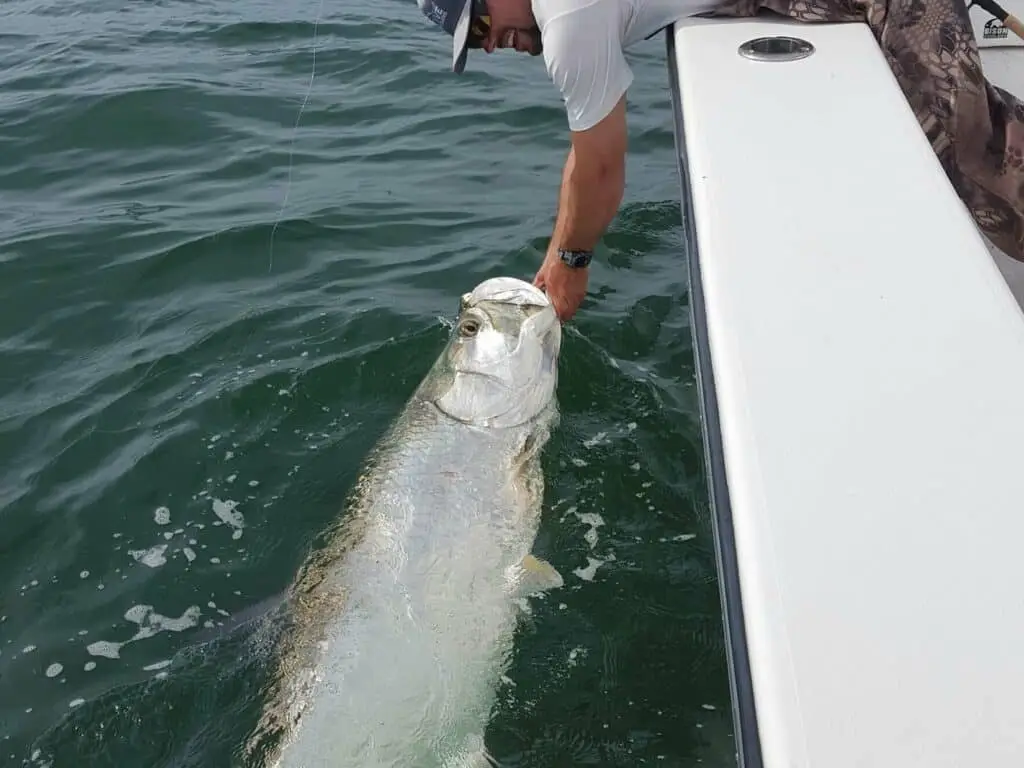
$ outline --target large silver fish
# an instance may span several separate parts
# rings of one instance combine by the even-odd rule
[[[284,633],[273,691],[256,736],[276,734],[267,764],[284,768],[468,768],[492,763],[482,739],[512,647],[520,597],[563,585],[558,571],[530,554],[538,527],[543,489],[539,455],[557,421],[556,383],[562,328],[549,301],[542,291],[521,280],[501,276],[484,282],[462,297],[459,316],[447,346],[373,453],[346,512],[297,579],[290,604],[291,625]]]

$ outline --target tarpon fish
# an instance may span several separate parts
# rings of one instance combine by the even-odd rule
[[[289,626],[283,632],[271,694],[251,746],[271,733],[277,743],[268,749],[266,764],[283,768],[467,768],[494,764],[482,740],[513,645],[520,598],[563,585],[557,570],[530,554],[539,524],[544,485],[539,456],[558,418],[556,386],[562,327],[544,292],[516,278],[489,278],[461,298],[459,317],[445,348],[371,456],[345,511],[299,575],[288,600]]]

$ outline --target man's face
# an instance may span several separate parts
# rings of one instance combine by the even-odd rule
[[[489,53],[501,48],[508,48],[536,56],[542,52],[541,34],[533,16],[529,0],[473,0],[473,19],[470,31],[469,44],[470,48],[479,48]]]

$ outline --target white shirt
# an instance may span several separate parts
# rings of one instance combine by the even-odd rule
[[[679,19],[712,10],[717,4],[717,0],[531,0],[533,13],[541,32],[544,58],[548,73],[564,99],[570,130],[579,131],[591,128],[609,114],[632,82],[633,74],[624,57],[624,49],[642,40]]]

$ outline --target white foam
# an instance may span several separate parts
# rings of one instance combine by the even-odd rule
[[[190,563],[196,559],[196,555],[194,551],[189,547],[184,547],[182,550],[186,558]]]
[[[90,661],[85,663],[84,670],[88,672],[93,670],[97,667],[96,662]]]
[[[245,522],[242,513],[237,510],[238,503],[233,500],[222,500],[215,498],[212,501],[212,508],[215,515],[225,524],[235,529],[232,538],[235,539],[241,538]]]
[[[179,632],[197,626],[200,608],[194,605],[186,609],[180,617],[175,618],[165,616],[154,611],[151,605],[134,605],[123,615],[126,620],[139,626],[135,634],[125,642],[98,641],[89,645],[86,650],[90,655],[111,658],[119,658],[121,649],[130,643],[153,636],[162,631]]]
[[[171,660],[161,660],[163,661],[156,662],[152,664],[147,665],[143,667],[144,671],[156,671],[165,668],[171,664]]]
[[[684,542],[696,538],[696,534],[681,534],[676,536],[672,537],[672,541],[680,542]]]
[[[154,522],[158,525],[167,525],[170,521],[170,512],[169,508],[165,506],[160,506],[154,512]]]
[[[86,650],[90,655],[114,659],[119,658],[121,648],[123,644],[109,641],[97,641],[86,646]]]
[[[582,513],[576,512],[574,507],[574,515],[585,525],[590,526],[584,537],[592,550],[596,546],[598,539],[598,535],[597,528],[606,524],[600,514],[596,513]]]
[[[46,669],[45,673],[48,678],[53,678],[60,674],[63,670],[63,666],[59,663],[53,663]]]
[[[147,550],[130,550],[129,553],[135,560],[151,568],[155,568],[164,565],[167,561],[164,555],[168,545],[162,544],[152,547]]]
[[[128,609],[124,615],[125,619],[133,623],[140,624],[152,608],[151,606],[143,605],[135,605]]]
[[[605,561],[587,556],[588,564],[585,568],[578,568],[574,569],[573,573],[583,580],[589,581],[593,581],[593,580],[597,570]]]
[[[69,708],[75,708],[85,703],[85,700],[81,698],[77,698],[69,702]]]

